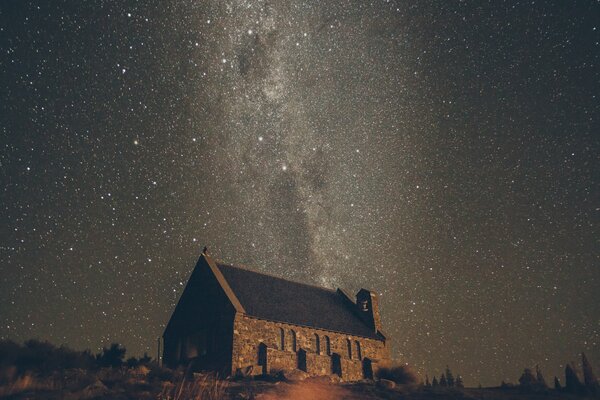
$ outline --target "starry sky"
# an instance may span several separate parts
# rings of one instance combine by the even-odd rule
[[[204,244],[215,258],[300,281],[354,291],[364,286],[379,292],[384,327],[391,339],[394,357],[434,376],[448,364],[470,384],[496,385],[503,379],[515,382],[523,368],[539,364],[549,380],[581,351],[600,369],[600,157],[600,4],[596,1],[250,1],[15,1],[0,2],[0,337],[21,341],[33,337],[92,351],[117,340],[133,355],[155,354],[156,343]]]

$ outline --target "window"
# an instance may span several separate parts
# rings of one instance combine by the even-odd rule
[[[325,336],[325,350],[327,355],[331,355],[331,345],[329,336]]]
[[[295,352],[297,351],[296,346],[296,333],[294,330],[290,330],[291,348],[292,351]]]
[[[285,350],[285,333],[283,328],[280,328],[280,347],[279,345],[280,350]]]
[[[362,360],[362,356],[360,343],[359,341],[355,341],[356,347],[356,355],[359,360]]]
[[[346,339],[347,350],[348,358],[351,359],[352,359],[352,345],[350,339]]]
[[[319,354],[321,353],[320,344],[320,339],[317,333],[314,334],[313,343],[313,349],[315,353]]]

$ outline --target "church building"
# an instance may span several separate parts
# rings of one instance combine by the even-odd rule
[[[202,370],[214,371],[226,376],[241,374],[272,374],[282,370],[299,369],[315,376],[336,374],[346,381],[372,378],[378,364],[390,357],[389,345],[383,332],[376,293],[362,288],[353,298],[341,289],[333,290],[292,281],[215,261],[207,253],[205,248],[195,267],[163,334],[163,362],[168,367],[188,366],[197,371]]]

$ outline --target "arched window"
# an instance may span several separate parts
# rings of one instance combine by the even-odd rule
[[[285,333],[283,328],[280,328],[280,350],[285,350]]]
[[[347,350],[348,358],[351,359],[352,359],[352,345],[350,339],[346,339]]]
[[[360,343],[359,341],[355,341],[356,347],[356,355],[359,360],[362,360],[362,356]]]
[[[290,330],[291,348],[292,351],[295,352],[297,351],[296,344],[297,342],[296,337],[296,333],[294,330]]]
[[[315,352],[315,353],[319,354],[321,353],[320,344],[320,339],[317,333],[314,334],[313,343],[313,349]]]
[[[331,355],[331,345],[329,336],[325,336],[325,350],[327,355]]]

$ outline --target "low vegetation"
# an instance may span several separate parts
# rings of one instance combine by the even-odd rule
[[[140,358],[126,358],[126,349],[116,343],[96,354],[86,351],[76,351],[63,346],[57,347],[47,342],[31,340],[21,344],[6,340],[0,342],[0,398],[21,399],[116,399],[195,400],[241,399],[249,400],[296,399],[334,400],[425,399],[433,398],[441,400],[455,399],[522,400],[534,398],[553,400],[564,399],[600,398],[600,387],[589,362],[583,353],[581,365],[567,364],[565,371],[565,385],[561,385],[559,377],[555,377],[552,387],[548,385],[539,367],[524,370],[517,384],[503,383],[497,388],[463,388],[461,376],[453,374],[448,366],[439,379],[434,376],[431,383],[428,376],[423,383],[411,367],[396,362],[381,366],[376,375],[376,381],[349,382],[345,383],[331,377],[310,378],[300,381],[278,380],[276,376],[269,379],[248,377],[237,380],[221,379],[214,374],[198,373],[183,369],[173,370],[161,367],[147,355]]]
[[[419,380],[417,375],[411,367],[405,364],[395,363],[391,363],[388,365],[384,365],[377,370],[376,377],[379,379],[384,379],[389,380],[397,384],[404,385],[412,385],[417,384]]]

